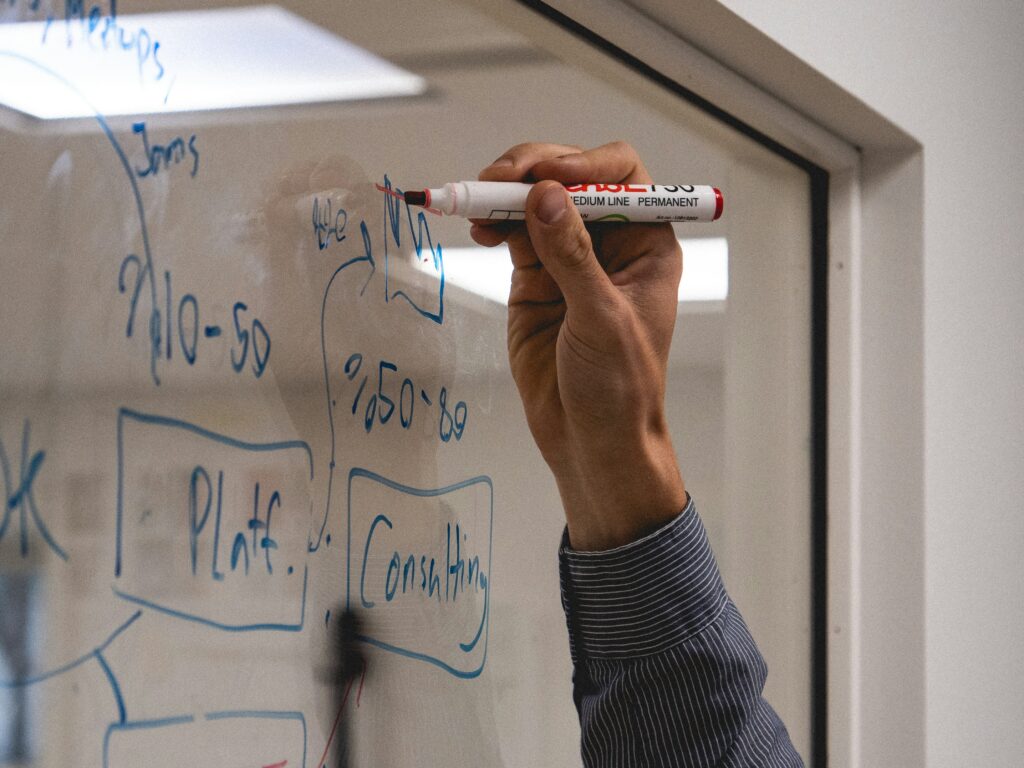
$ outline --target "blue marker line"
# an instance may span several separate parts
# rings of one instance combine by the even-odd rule
[[[156,284],[152,276],[156,275],[146,222],[145,210],[133,170],[127,156],[103,115],[76,86],[57,72],[30,58],[18,53],[0,50],[0,56],[14,59],[23,62],[53,78],[66,87],[82,101],[94,115],[97,122],[110,143],[124,170],[132,190],[138,215],[146,265],[145,269],[149,276],[152,307],[150,317],[150,328],[151,340],[150,362],[151,376],[155,384],[159,386],[160,382],[156,369],[156,362],[159,351],[154,333],[159,333],[160,315],[157,303]]]
[[[204,718],[211,721],[230,719],[241,719],[245,718],[254,719],[272,719],[283,720],[281,719],[304,721],[304,715],[300,712],[290,711],[237,710],[239,711],[223,711],[207,713]]]
[[[273,711],[239,710],[207,713],[203,718],[208,722],[238,719],[286,720],[298,722],[302,726],[303,738],[303,747],[302,768],[306,767],[308,746],[308,730],[304,714],[299,711]],[[103,753],[103,767],[109,768],[109,750],[111,737],[116,732],[128,732],[157,729],[192,724],[197,720],[191,715],[185,715],[156,719],[116,723],[109,725],[104,738]]]
[[[423,212],[417,214],[418,227],[414,232],[411,210],[406,206],[410,233],[413,238],[417,258],[421,256],[425,238],[432,255],[435,267],[440,272],[439,302],[438,312],[432,313],[420,307],[401,289],[389,295],[388,281],[389,261],[387,225],[389,225],[397,247],[401,244],[399,211],[404,201],[396,198],[392,207],[392,198],[402,190],[392,191],[392,183],[385,173],[383,187],[379,187],[384,193],[385,214],[384,257],[384,291],[385,303],[393,298],[404,298],[418,314],[438,324],[443,324],[445,276],[441,246],[433,244],[429,228]],[[342,270],[357,262],[370,262],[372,269],[360,292],[362,294],[376,270],[376,263],[373,257],[371,243],[365,221],[361,221],[360,226],[364,247],[364,256],[352,258],[340,265],[331,276],[324,291],[321,310],[321,343],[331,445],[326,506],[323,519],[314,543],[311,536],[307,551],[316,552],[321,545],[332,502],[333,472],[336,466],[336,432],[334,422],[334,399],[331,392],[330,373],[327,357],[325,326],[327,300],[335,279]]]
[[[443,324],[445,278],[441,245],[433,245],[425,214],[421,211],[417,213],[417,226],[414,230],[411,208],[405,204],[409,226],[409,232],[412,237],[417,259],[421,258],[425,235],[433,260],[435,269],[440,273],[440,278],[438,311],[433,313],[420,307],[405,291],[400,289],[389,294],[389,257],[387,232],[389,227],[396,246],[401,246],[400,227],[400,210],[404,202],[402,190],[393,186],[389,177],[385,174],[383,188],[377,187],[384,192],[385,218],[386,224],[384,242],[385,259],[384,270],[384,290],[386,303],[395,298],[403,298],[420,315],[440,325]]]
[[[113,632],[104,643],[97,647],[96,650],[101,652],[106,650],[113,642],[113,641],[125,631],[143,614],[141,610],[134,613],[132,617]]]
[[[6,494],[2,500],[2,522],[0,522],[0,540],[4,537],[11,518],[11,514],[16,508],[19,514],[20,534],[20,552],[22,557],[27,556],[29,548],[27,518],[30,515],[45,543],[60,557],[66,562],[68,558],[66,551],[59,546],[42,519],[36,506],[33,490],[36,478],[46,457],[46,451],[39,450],[30,456],[30,421],[26,419],[23,428],[19,471],[17,475],[17,488],[12,481],[12,468],[4,447],[2,439],[0,439],[0,469]]]
[[[176,79],[177,75],[175,74],[170,83],[164,97],[163,103],[166,105],[168,101],[171,91],[176,83]]]
[[[112,587],[113,594],[126,601],[158,612],[172,617],[196,623],[216,629],[229,632],[277,631],[288,632],[301,632],[304,627],[307,597],[308,579],[308,565],[304,571],[300,615],[300,622],[294,624],[278,623],[228,624],[167,607],[143,598],[120,591]]]
[[[457,669],[439,659],[426,654],[405,649],[365,635],[356,635],[357,640],[404,657],[425,662],[437,667],[461,679],[474,679],[480,675],[486,662],[487,646],[484,646],[484,655],[478,667],[472,670],[463,670]]]
[[[196,720],[192,715],[183,715],[170,717],[113,724],[109,730],[121,730],[125,731],[146,730],[192,723]]]
[[[114,723],[109,726],[106,731],[103,744],[103,768],[109,768],[109,750],[110,738],[115,731],[130,731],[154,729],[190,723],[194,722],[194,717],[190,715],[171,717],[159,719],[119,723]]]
[[[438,488],[421,489],[405,485],[370,470],[353,466],[349,473],[350,489],[352,478],[363,477],[405,494],[420,497],[433,497],[440,496],[480,483],[487,485],[493,498],[493,485],[491,479],[485,475],[478,476],[446,486]],[[351,502],[351,495],[348,500]]]
[[[306,454],[309,465],[310,481],[314,476],[314,464],[311,448],[305,441],[297,440],[263,443],[252,443],[225,436],[194,424],[177,419],[152,414],[148,414],[123,407],[118,409],[117,430],[117,491],[115,577],[120,577],[122,568],[124,485],[124,423],[126,418],[142,424],[175,428],[204,438],[223,445],[251,452],[269,452],[293,449],[302,449]]]
[[[490,529],[488,556],[489,566],[493,566],[493,483],[488,476],[478,476],[440,488],[422,489],[405,485],[367,469],[355,467],[349,471],[348,494],[348,546],[346,562],[346,609],[351,609],[351,542],[352,494],[353,480],[358,477],[366,478],[398,492],[417,497],[426,498],[441,496],[480,483],[486,484],[490,492]],[[446,671],[459,678],[470,679],[479,676],[484,667],[488,653],[489,617],[489,597],[491,586],[491,573],[489,568],[485,585],[485,603],[480,625],[474,637],[470,642],[457,644],[462,651],[468,653],[474,649],[483,636],[484,642],[483,656],[478,668],[471,670],[460,670],[435,657],[391,644],[366,635],[358,635],[357,640],[408,658],[426,662]]]
[[[433,313],[420,307],[405,291],[400,289],[391,294],[390,299],[401,298],[406,300],[418,314],[440,325],[443,324],[444,310],[444,299],[445,277],[442,249],[440,243],[436,247],[430,242],[430,247],[434,257],[434,263],[440,274],[439,285],[439,304],[437,313]],[[419,258],[422,248],[422,240],[415,243],[415,250]],[[421,211],[418,215],[421,224],[426,225],[425,215]],[[430,238],[428,229],[426,237]]]
[[[489,564],[493,548],[493,485],[490,477],[482,475],[441,488],[431,489],[421,489],[405,485],[367,469],[354,467],[349,471],[348,492],[348,543],[346,583],[346,609],[351,609],[350,599],[351,585],[351,525],[352,491],[353,479],[363,477],[396,491],[418,497],[432,497],[444,495],[481,482],[487,485],[490,490],[491,506],[491,539],[489,553]]]
[[[489,579],[484,581],[484,608],[480,624],[474,637],[469,643],[459,643],[459,646],[462,651],[469,653],[473,650],[481,638],[485,625],[489,617],[489,606],[490,584]]]
[[[349,259],[336,268],[329,279],[323,295],[320,320],[321,344],[328,411],[328,422],[330,430],[330,457],[328,477],[327,500],[323,517],[315,544],[311,535],[306,547],[310,553],[316,552],[321,545],[330,511],[333,482],[333,473],[336,462],[336,433],[333,416],[333,401],[331,392],[329,367],[327,357],[325,323],[327,301],[334,281],[343,270],[354,264],[364,262],[370,264],[371,268],[369,277],[363,287],[365,289],[376,270],[376,264],[373,258],[364,221],[361,225],[365,247],[365,255]]]
[[[69,671],[93,659],[97,653],[101,653],[107,649],[119,635],[125,631],[142,615],[142,611],[138,610],[130,618],[116,629],[105,641],[83,656],[58,668],[34,676],[12,681],[0,681],[0,688],[18,688],[33,685]]]
[[[268,452],[298,448],[303,450],[307,454],[311,481],[314,476],[313,456],[309,444],[301,440],[294,440],[264,443],[253,443],[229,437],[188,422],[173,418],[139,412],[122,406],[118,411],[119,424],[126,417],[145,424],[170,427],[180,429],[227,446],[253,452]]]
[[[106,675],[112,688],[119,713],[119,723],[126,723],[126,710],[124,702],[118,682],[112,670],[99,650],[95,650],[93,654],[99,663],[102,669]]]
[[[22,467],[29,463],[27,477],[23,482],[23,487],[19,492],[25,494],[30,513],[44,541],[66,562],[68,558],[67,554],[56,542],[39,514],[31,489],[34,478],[45,457],[45,452],[41,451],[37,452],[29,462],[29,449],[30,427],[29,423],[26,419],[23,432],[22,449]],[[11,503],[15,503],[15,499],[11,498]]]

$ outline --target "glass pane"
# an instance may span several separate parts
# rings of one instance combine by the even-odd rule
[[[7,506],[0,527],[0,571],[31,567],[44,574],[37,649],[27,673],[0,662],[0,745],[10,745],[14,689],[31,689],[36,766],[212,765],[317,766],[331,743],[351,744],[354,765],[579,765],[578,728],[555,560],[563,520],[555,485],[530,438],[506,360],[503,259],[475,253],[466,222],[411,211],[388,192],[470,178],[513,143],[546,140],[593,146],[621,138],[633,143],[659,182],[713,184],[725,192],[725,215],[717,223],[676,225],[689,265],[684,282],[706,272],[711,285],[679,304],[668,395],[669,417],[687,488],[697,501],[730,590],[770,665],[767,697],[781,713],[801,754],[808,754],[811,721],[810,296],[809,184],[803,172],[692,106],[631,75],[599,79],[584,62],[560,60],[555,29],[533,40],[467,5],[444,2],[284,3],[308,21],[424,79],[423,94],[171,114],[176,96],[203,87],[188,71],[252,82],[253,93],[306,54],[277,44],[302,33],[248,29],[234,16],[234,35],[261,51],[249,69],[201,63],[204,18],[135,19],[126,12],[181,11],[203,4],[153,1],[74,15],[46,22],[49,6],[26,2],[4,7],[4,20],[40,22],[30,55],[0,42],[0,82],[35,82],[30,91],[82,107],[90,67],[129,68],[142,97],[165,105],[154,115],[39,121],[5,110],[0,117],[0,430]],[[368,675],[345,682],[336,646],[345,603],[359,610]],[[303,101],[304,80],[282,99]],[[326,57],[313,70],[330,73],[335,60]]]

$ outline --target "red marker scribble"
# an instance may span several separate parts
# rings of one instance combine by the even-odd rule
[[[403,201],[404,203],[404,196],[392,188],[385,187],[379,184],[374,184],[377,190]],[[421,209],[441,217],[443,213],[441,210],[424,206]]]
[[[262,768],[284,768],[287,764],[288,760],[285,760],[280,762],[264,766]]]
[[[350,693],[354,678],[351,678],[347,683],[338,712],[334,720],[330,734],[323,753],[318,763],[318,768],[326,768],[326,759],[336,734],[340,721]],[[365,667],[360,677],[360,684],[358,689],[356,706],[358,707],[365,678]]]
[[[350,679],[346,686],[338,712],[336,716],[328,739],[323,753],[317,764],[320,768],[325,768],[325,762],[342,716],[343,711],[349,695],[354,679]]]

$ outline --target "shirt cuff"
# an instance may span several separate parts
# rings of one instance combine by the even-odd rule
[[[574,663],[586,658],[620,659],[661,653],[702,631],[722,613],[728,600],[714,556],[692,499],[688,497],[687,504],[679,516],[656,531],[634,542],[604,552],[577,552],[570,549],[567,529],[563,535],[559,554],[562,600],[569,629],[571,651]]]

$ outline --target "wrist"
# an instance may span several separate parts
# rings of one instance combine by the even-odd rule
[[[635,541],[676,517],[686,504],[686,491],[667,429],[659,425],[634,439],[622,440],[612,448],[589,441],[575,441],[558,460],[549,462],[559,488],[566,517],[571,546],[578,551],[602,551]]]

